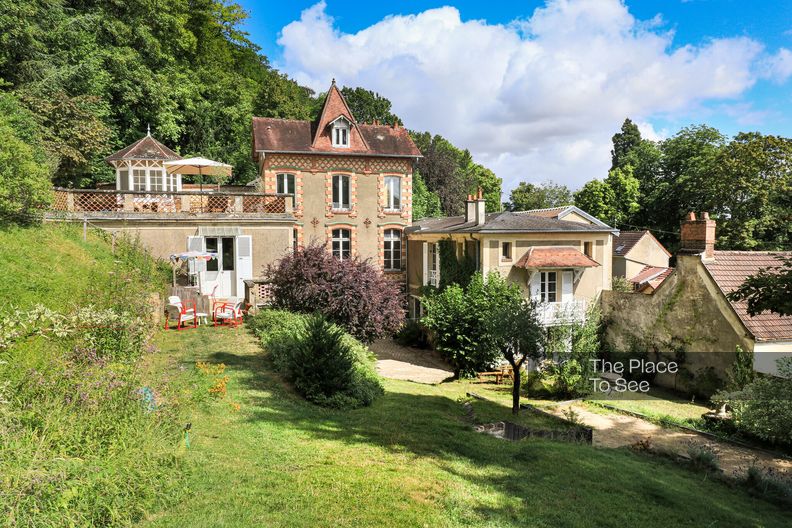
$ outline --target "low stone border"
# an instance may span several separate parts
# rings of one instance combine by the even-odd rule
[[[526,438],[538,438],[591,444],[593,437],[593,428],[584,425],[576,424],[528,404],[520,404],[521,409],[546,416],[573,425],[568,429],[561,430],[543,429],[535,429],[506,421],[474,426],[477,432],[486,433],[496,437],[512,441],[517,441]],[[475,414],[471,403],[464,403],[465,417],[470,423],[475,423]],[[491,400],[477,394],[468,392],[467,396],[475,399],[496,403]]]
[[[651,423],[655,423],[665,427],[670,427],[704,436],[710,439],[730,444],[744,448],[762,452],[774,457],[788,460],[792,460],[792,457],[784,453],[727,437],[717,435],[713,433],[682,425],[664,420],[651,417],[641,413],[624,409],[594,400],[582,400],[582,401],[610,410],[619,414],[623,414],[644,420]]]

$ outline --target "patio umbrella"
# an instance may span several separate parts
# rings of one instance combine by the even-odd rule
[[[172,263],[187,261],[191,260],[195,261],[200,260],[206,261],[217,258],[217,252],[193,251],[188,251],[181,253],[173,254],[169,257]],[[199,296],[202,292],[201,275],[198,272],[198,278]],[[175,265],[173,268],[173,284],[175,287]]]
[[[195,157],[184,159],[164,162],[164,166],[169,174],[179,174],[198,175],[202,192],[203,175],[212,176],[223,176],[230,177],[232,173],[232,166],[227,164],[200,157]]]

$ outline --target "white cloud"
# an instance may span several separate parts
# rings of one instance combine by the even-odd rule
[[[409,128],[440,133],[459,146],[471,149],[476,159],[492,168],[505,182],[506,191],[522,179],[537,182],[550,178],[576,188],[593,177],[604,177],[609,165],[610,137],[629,115],[650,138],[663,137],[649,124],[654,116],[678,115],[709,101],[736,99],[755,83],[762,45],[745,37],[714,39],[697,46],[672,47],[673,33],[662,29],[662,17],[637,21],[620,0],[551,0],[527,19],[502,26],[478,20],[462,21],[457,8],[443,7],[412,15],[390,16],[354,34],[341,33],[321,2],[303,12],[300,19],[283,28],[279,43],[284,49],[282,68],[300,82],[324,91],[334,76],[341,85],[362,86],[379,92],[394,102],[394,110]]]
[[[781,48],[776,54],[769,57],[763,62],[764,70],[764,77],[768,78],[778,83],[782,83],[788,80],[792,74],[792,52],[785,48]]]

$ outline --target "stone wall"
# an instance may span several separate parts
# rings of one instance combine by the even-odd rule
[[[655,378],[655,384],[693,393],[695,381],[687,378],[688,374],[701,375],[702,369],[713,368],[716,375],[723,380],[732,364],[737,345],[746,350],[753,350],[753,343],[720,291],[709,276],[699,257],[680,255],[675,270],[652,295],[646,295],[608,291],[602,293],[602,311],[606,328],[605,340],[611,349],[618,352],[645,353],[648,360],[683,358],[684,375]]]

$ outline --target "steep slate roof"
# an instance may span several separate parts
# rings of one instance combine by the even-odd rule
[[[776,256],[792,257],[792,252],[721,251],[714,251],[714,262],[703,262],[707,270],[720,290],[725,294],[737,289],[748,276],[756,274],[760,269],[779,266],[781,262]],[[757,340],[763,341],[785,339],[792,339],[792,317],[765,312],[752,317],[748,315],[746,301],[730,302],[735,312],[744,324]]]
[[[333,82],[325,99],[322,110],[317,120],[311,121],[253,117],[253,141],[254,159],[261,152],[316,153],[340,155],[353,155],[420,158],[422,155],[411,139],[407,130],[401,126],[358,124],[354,118],[341,92]],[[350,147],[333,147],[328,131],[329,124],[343,116],[350,124]]]
[[[128,160],[161,160],[166,161],[183,159],[179,155],[149,135],[145,135],[143,138],[105,158],[106,162]]]
[[[418,233],[468,233],[479,232],[488,233],[551,232],[610,232],[614,229],[610,227],[549,218],[516,212],[499,212],[487,214],[483,225],[477,225],[473,222],[465,222],[465,217],[461,216],[425,219],[415,222],[411,228],[407,228],[407,232]]]
[[[526,254],[522,256],[514,266],[520,268],[558,268],[581,267],[598,267],[598,263],[574,247],[570,246],[535,246],[529,248]]]
[[[662,250],[670,257],[671,255],[663,245],[654,237],[648,229],[643,231],[621,231],[614,240],[613,245],[613,256],[626,256],[639,241],[646,236],[651,237]]]
[[[653,289],[657,289],[664,280],[673,272],[674,268],[664,267],[656,267],[646,265],[637,275],[629,279],[638,289],[647,285],[652,287]]]

